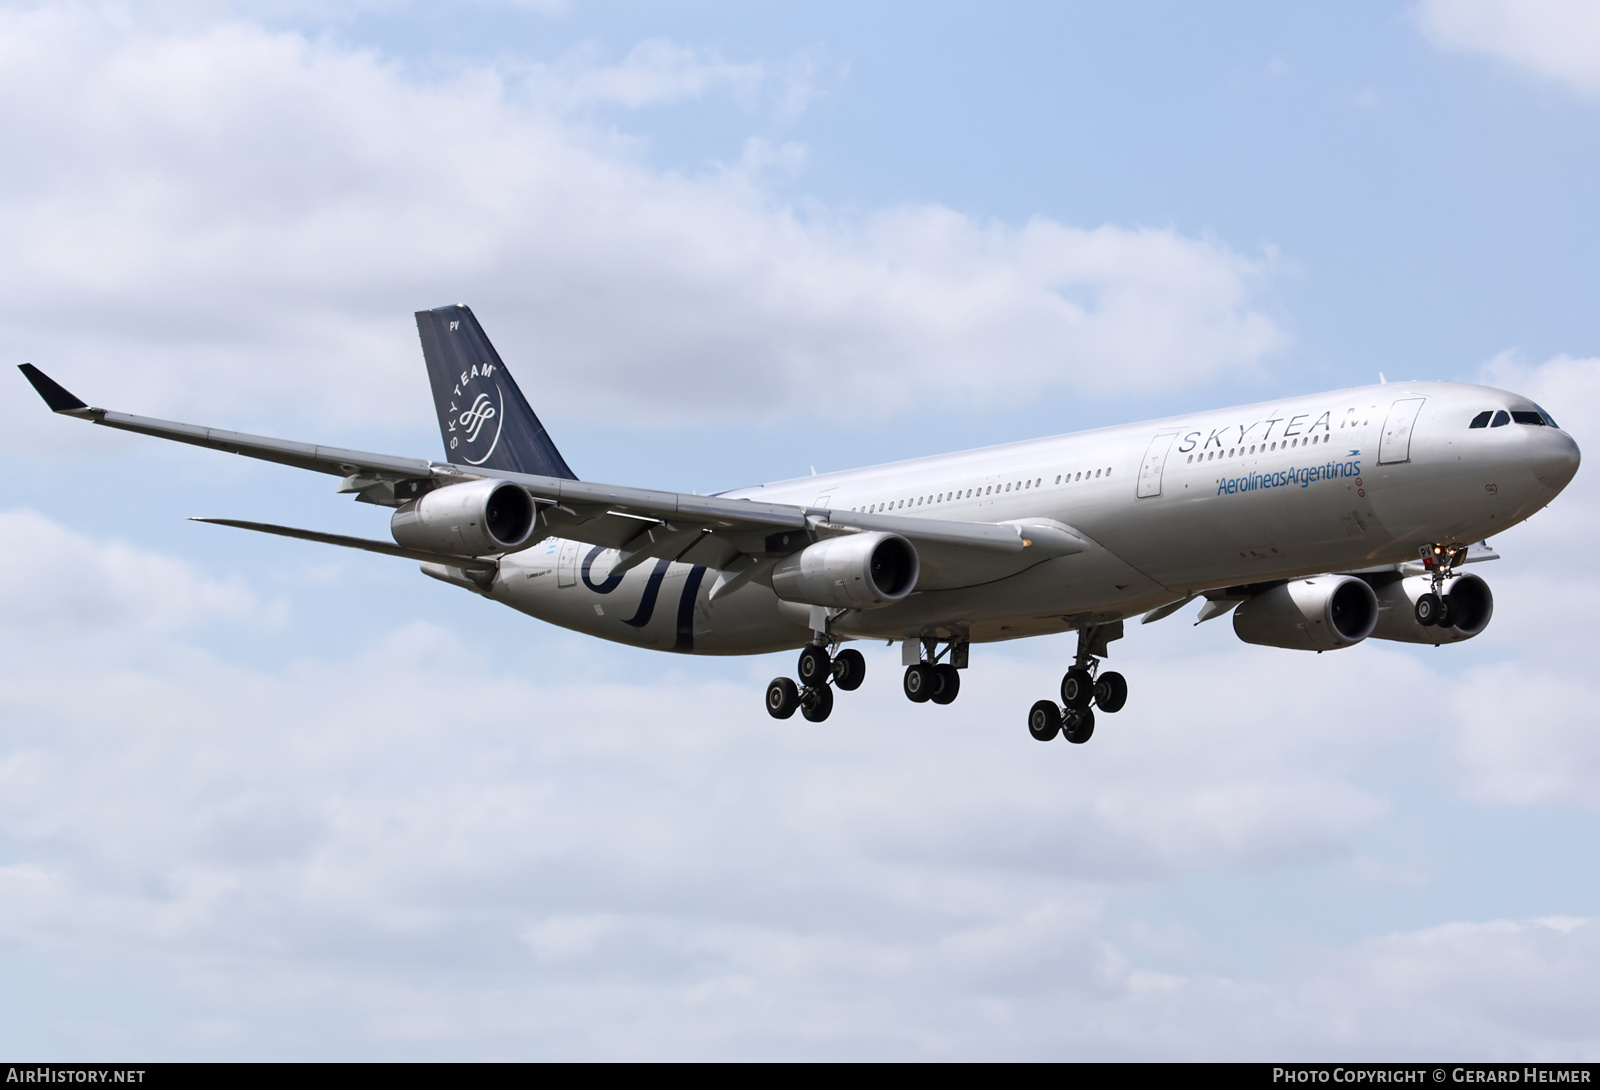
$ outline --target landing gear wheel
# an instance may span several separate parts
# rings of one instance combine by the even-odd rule
[[[797,666],[797,674],[802,686],[810,687],[824,684],[832,671],[832,664],[826,650],[822,647],[813,644],[804,648],[800,654]]]
[[[953,702],[959,693],[960,685],[960,678],[958,670],[947,662],[933,667],[933,691],[930,699],[936,704],[947,705]]]
[[[903,690],[908,699],[918,703],[927,702],[933,695],[935,684],[932,667],[924,662],[907,667],[903,681]]]
[[[833,710],[834,694],[831,687],[825,684],[804,691],[800,696],[799,701],[802,715],[810,722],[821,722],[827,719]]]
[[[866,670],[866,663],[863,655],[855,649],[844,649],[833,661],[833,677],[835,686],[844,691],[854,691],[862,684]]]
[[[1125,678],[1119,672],[1108,671],[1099,675],[1095,680],[1093,689],[1094,703],[1102,712],[1113,713],[1120,711],[1126,703],[1128,688]]]
[[[1063,721],[1063,735],[1070,743],[1081,744],[1088,741],[1094,732],[1095,720],[1093,711],[1088,708],[1069,710]]]
[[[1036,741],[1046,742],[1053,740],[1060,732],[1062,719],[1060,709],[1053,701],[1042,700],[1035,703],[1030,711],[1028,721],[1029,732]]]
[[[766,690],[765,700],[767,711],[773,718],[784,719],[791,717],[800,705],[800,693],[794,681],[786,677],[774,678]]]
[[[1452,626],[1455,612],[1453,595],[1447,593],[1440,596],[1441,606],[1435,625],[1442,628],[1448,628]]]
[[[1061,683],[1060,692],[1062,702],[1068,709],[1087,709],[1094,694],[1094,683],[1091,673],[1082,667],[1073,667],[1067,671]]]
[[[1443,601],[1439,595],[1432,592],[1427,592],[1420,596],[1415,605],[1415,618],[1420,625],[1430,627],[1440,623],[1440,619],[1444,611]]]

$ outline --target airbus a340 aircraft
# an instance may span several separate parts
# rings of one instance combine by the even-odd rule
[[[466,305],[416,313],[447,455],[442,462],[344,450],[129,415],[88,406],[30,364],[21,369],[52,410],[95,423],[330,474],[358,501],[392,508],[392,543],[229,519],[204,521],[419,560],[424,573],[552,623],[621,643],[692,654],[752,654],[799,647],[798,680],[775,678],[765,694],[771,716],[826,720],[836,693],[862,684],[866,661],[844,641],[875,638],[902,643],[903,693],[914,702],[955,700],[971,644],[1075,630],[1078,650],[1058,694],[1029,709],[1032,737],[1085,742],[1094,731],[1094,709],[1116,713],[1128,697],[1124,677],[1098,667],[1129,617],[1157,620],[1202,597],[1201,621],[1232,611],[1235,633],[1249,643],[1322,652],[1376,638],[1437,645],[1469,639],[1488,625],[1494,603],[1487,583],[1460,565],[1495,555],[1478,542],[1544,508],[1573,478],[1581,458],[1576,444],[1541,407],[1516,394],[1474,385],[1405,382],[1358,388],[791,480],[699,496],[578,481]]]

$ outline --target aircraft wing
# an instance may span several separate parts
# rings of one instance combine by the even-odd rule
[[[522,485],[540,504],[540,536],[556,536],[617,549],[624,554],[617,567],[628,568],[653,558],[673,559],[723,570],[746,570],[763,557],[785,554],[818,537],[864,531],[894,532],[912,541],[924,558],[925,587],[937,589],[998,577],[992,569],[1019,570],[1049,557],[1084,551],[1091,544],[1066,526],[1044,520],[1026,524],[966,522],[855,512],[618,486],[351,450],[139,416],[90,406],[29,363],[20,368],[51,410],[101,425],[342,477],[340,491],[355,493],[364,501],[393,507],[431,487],[484,478],[504,479]],[[336,544],[349,544],[309,531],[295,535]]]
[[[106,426],[343,477],[360,474],[395,480],[427,478],[433,476],[429,461],[322,446],[145,417],[92,407],[73,395],[31,364],[22,364],[21,370],[52,411]]]

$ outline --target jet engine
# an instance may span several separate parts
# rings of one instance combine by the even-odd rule
[[[1485,629],[1493,614],[1493,596],[1487,583],[1477,575],[1463,574],[1446,583],[1444,596],[1448,606],[1448,624],[1444,626],[1423,626],[1416,620],[1415,605],[1418,598],[1431,590],[1431,577],[1424,575],[1395,579],[1377,588],[1379,614],[1372,638],[1438,645],[1470,639]]]
[[[1269,646],[1320,651],[1336,649],[1356,644],[1373,633],[1379,614],[1378,598],[1366,581],[1350,576],[1324,575],[1276,586],[1245,601],[1235,612],[1233,623],[1236,634],[1246,642]]]
[[[780,561],[772,571],[772,587],[780,599],[814,605],[863,609],[884,606],[909,594],[918,581],[920,566],[916,550],[907,539],[887,532],[869,532],[821,540]]]
[[[391,531],[395,541],[403,546],[476,556],[512,552],[531,544],[537,504],[525,489],[508,481],[481,480],[438,488],[401,507],[392,517]]]

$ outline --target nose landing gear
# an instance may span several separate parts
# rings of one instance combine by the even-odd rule
[[[1085,625],[1078,630],[1078,645],[1073,666],[1065,673],[1060,686],[1061,706],[1047,700],[1037,701],[1030,710],[1028,722],[1030,736],[1039,741],[1051,741],[1059,734],[1075,745],[1087,742],[1095,730],[1095,708],[1108,714],[1120,711],[1127,701],[1128,687],[1125,678],[1116,671],[1099,671],[1100,658],[1106,655],[1108,642],[1122,636],[1122,622],[1117,621],[1095,625]]]
[[[1431,590],[1419,597],[1415,605],[1415,618],[1419,625],[1449,627],[1452,623],[1452,614],[1457,613],[1453,606],[1452,595],[1443,591],[1446,581],[1454,578],[1456,568],[1465,561],[1469,546],[1458,543],[1432,543],[1421,548],[1423,566],[1431,573]]]

